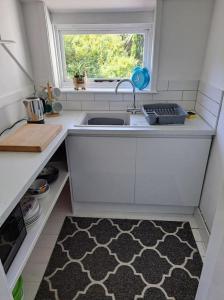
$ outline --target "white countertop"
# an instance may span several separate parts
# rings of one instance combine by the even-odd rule
[[[126,126],[92,126],[80,125],[82,126],[72,124],[72,126],[68,128],[68,132],[70,135],[83,134],[87,135],[91,134],[110,135],[114,135],[142,137],[142,136],[149,137],[157,136],[162,137],[169,137],[198,136],[196,137],[210,136],[215,134],[215,130],[210,127],[200,116],[196,115],[194,119],[186,119],[185,124],[181,125],[149,125],[143,114],[130,115],[130,125]],[[117,112],[111,112],[112,114]]]
[[[31,184],[48,161],[64,140],[68,134],[95,134],[112,135],[149,136],[180,136],[209,137],[215,134],[215,130],[213,129],[199,117],[192,120],[186,120],[185,125],[151,126],[147,123],[143,115],[139,115],[131,116],[130,126],[116,127],[109,126],[107,127],[97,127],[89,126],[85,127],[79,126],[85,118],[86,114],[85,112],[66,111],[59,117],[46,118],[46,123],[53,124],[63,124],[63,129],[43,152],[37,153],[0,152],[0,226],[3,224],[7,217],[19,201]]]

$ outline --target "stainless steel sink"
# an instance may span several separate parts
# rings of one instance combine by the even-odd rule
[[[88,126],[125,126],[130,125],[130,114],[126,113],[105,113],[101,112],[103,113],[87,113],[87,114],[84,120],[81,125]]]

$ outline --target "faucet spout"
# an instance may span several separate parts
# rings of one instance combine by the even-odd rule
[[[135,94],[135,87],[133,83],[130,79],[122,79],[124,80],[120,80],[117,84],[115,88],[115,93],[117,94],[118,93],[118,89],[121,84],[125,82],[129,82],[132,86],[133,90],[133,94]]]
[[[127,109],[127,111],[132,113],[133,114],[137,114],[135,113],[140,112],[140,109],[137,109],[136,104],[136,98],[135,87],[132,81],[133,80],[128,79],[124,79],[120,81],[119,81],[116,86],[115,88],[115,92],[116,94],[118,93],[118,89],[121,84],[125,82],[127,82],[131,84],[132,86],[133,92],[132,90],[133,96],[133,103],[132,108]]]

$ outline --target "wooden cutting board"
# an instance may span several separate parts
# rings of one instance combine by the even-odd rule
[[[42,152],[49,144],[59,133],[62,129],[61,125],[36,124],[27,124],[22,126],[16,130],[12,133],[8,135],[0,141],[0,151],[24,152]]]

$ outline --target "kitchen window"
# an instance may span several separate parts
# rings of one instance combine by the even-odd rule
[[[153,24],[112,24],[108,25],[83,25],[66,27],[66,25],[56,26],[55,29],[56,44],[58,63],[59,79],[61,87],[73,87],[72,79],[75,75],[86,72],[88,79],[88,88],[92,89],[107,88],[114,88],[118,81],[125,78],[130,78],[133,69],[137,66],[144,66],[151,70],[152,50]]]

